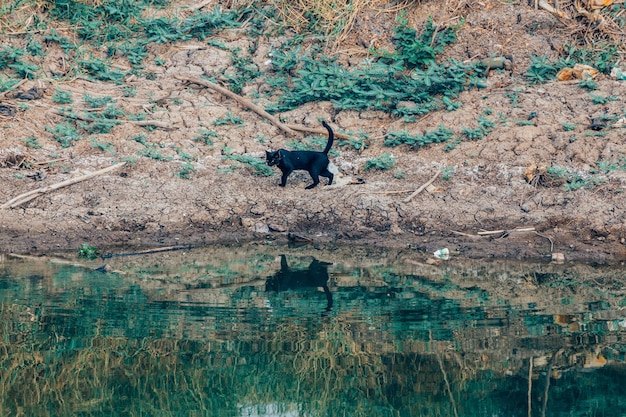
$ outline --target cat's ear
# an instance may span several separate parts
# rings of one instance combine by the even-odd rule
[[[266,153],[266,157],[269,157],[271,154],[271,152],[267,150],[265,151]]]

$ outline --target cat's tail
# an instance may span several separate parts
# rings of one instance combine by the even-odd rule
[[[322,125],[327,129],[328,133],[328,141],[324,150],[323,151],[324,154],[328,154],[328,153],[332,146],[334,139],[334,133],[330,126],[325,122],[327,121],[322,121]]]

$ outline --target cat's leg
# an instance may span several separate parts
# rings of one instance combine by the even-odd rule
[[[319,183],[320,182],[319,177],[320,174],[315,170],[309,172],[311,177],[313,179],[314,183],[308,186],[304,188],[306,189],[311,189],[317,186]]]
[[[286,185],[288,176],[292,173],[293,170],[289,169],[282,171],[281,183],[280,185],[281,187],[285,187]]]
[[[325,169],[320,175],[329,179],[328,184],[326,185],[331,185],[333,181],[334,175],[334,174],[327,169]]]

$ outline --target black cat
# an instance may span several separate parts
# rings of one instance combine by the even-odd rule
[[[292,151],[281,149],[274,151],[266,151],[266,160],[268,165],[272,166],[276,165],[282,171],[281,186],[285,186],[289,175],[295,170],[307,170],[314,182],[305,189],[312,189],[320,183],[319,176],[329,178],[328,185],[332,184],[334,175],[328,170],[329,160],[328,153],[333,143],[334,137],[333,129],[324,121],[322,123],[328,132],[328,141],[326,147],[322,152],[314,151]]]
[[[329,277],[328,266],[333,264],[313,259],[308,268],[303,270],[297,270],[289,267],[285,255],[281,255],[281,269],[273,275],[269,277],[266,282],[266,291],[274,291],[278,292],[282,291],[308,289],[321,287],[326,295],[327,302],[326,311],[331,311],[333,304],[333,298],[328,286]]]

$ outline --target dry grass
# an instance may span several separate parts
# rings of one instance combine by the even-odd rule
[[[333,0],[297,0],[293,1],[283,0],[276,0],[275,5],[279,12],[279,19],[286,25],[293,28],[298,32],[304,31],[308,28],[315,26],[323,33],[330,36],[335,45],[340,44],[352,27],[357,16],[364,11],[368,9],[375,9],[384,4],[390,3],[386,0],[349,0],[345,2],[340,2]]]

